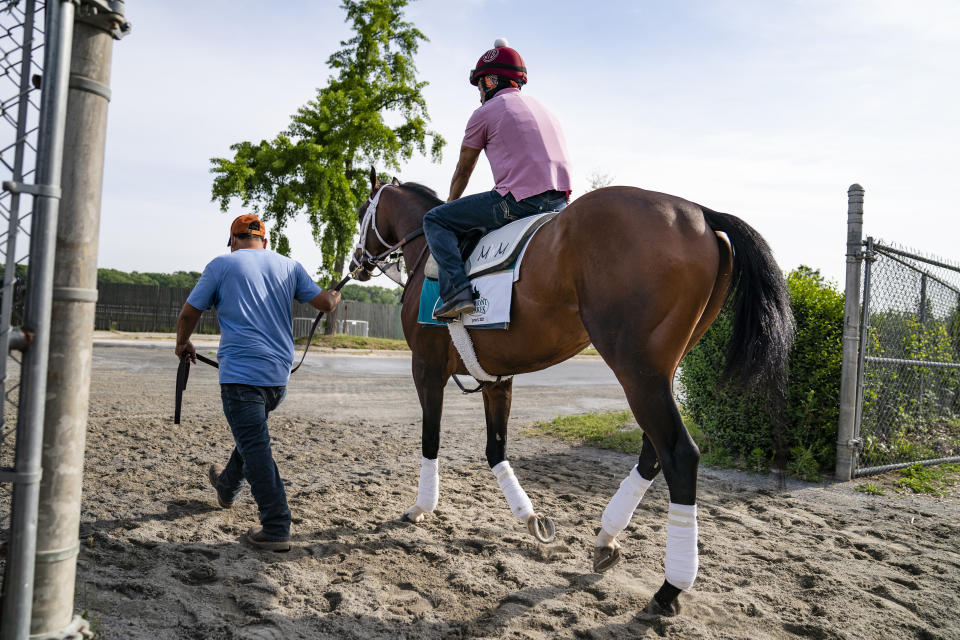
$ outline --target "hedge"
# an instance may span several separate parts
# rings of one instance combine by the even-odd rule
[[[791,352],[786,407],[783,416],[785,443],[789,450],[788,469],[801,477],[816,478],[818,470],[832,468],[835,458],[841,370],[844,296],[816,270],[802,266],[787,275],[788,290],[796,326],[796,339]],[[740,458],[754,469],[758,460],[771,460],[775,449],[771,426],[775,417],[764,394],[725,386],[720,379],[727,345],[731,334],[731,314],[726,309],[682,363],[680,377],[683,388],[683,408],[697,424],[705,439],[701,444],[714,459]]]

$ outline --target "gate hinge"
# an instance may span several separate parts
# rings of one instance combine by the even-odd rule
[[[110,33],[115,40],[119,40],[130,33],[132,26],[125,18],[124,0],[79,0],[79,9],[75,19],[79,22],[86,23]]]

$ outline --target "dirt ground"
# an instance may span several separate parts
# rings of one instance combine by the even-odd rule
[[[172,425],[175,359],[168,350],[114,346],[95,349],[76,604],[104,639],[475,638],[812,638],[817,639],[960,638],[960,496],[864,495],[847,486],[793,484],[779,492],[769,477],[701,469],[700,482],[701,571],[695,587],[682,598],[683,614],[665,620],[639,614],[662,581],[668,498],[664,482],[658,477],[622,537],[626,560],[602,577],[591,571],[592,546],[603,508],[635,461],[633,457],[519,434],[520,425],[564,413],[626,408],[621,390],[612,386],[515,386],[509,455],[518,476],[539,511],[555,518],[559,535],[552,545],[539,546],[511,514],[485,462],[481,400],[448,387],[440,456],[440,507],[419,526],[400,522],[399,515],[414,502],[419,464],[419,406],[410,376],[323,371],[307,367],[292,378],[287,399],[271,418],[274,453],[287,487],[295,546],[288,554],[256,551],[241,541],[244,531],[257,522],[255,504],[246,490],[231,510],[218,509],[204,473],[209,462],[225,463],[233,443],[221,411],[214,370],[199,366],[192,371],[181,426]],[[307,362],[319,363],[326,355],[311,353]]]

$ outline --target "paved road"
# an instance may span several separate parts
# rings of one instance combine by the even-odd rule
[[[545,370],[516,376],[514,380],[515,386],[537,386],[581,388],[587,386],[609,386],[618,384],[614,374],[600,358],[570,360]],[[303,367],[311,370],[332,373],[385,374],[390,375],[410,375],[411,367],[410,356],[360,356],[323,353],[316,356],[310,353]],[[467,384],[471,380],[468,376],[463,382]]]
[[[349,353],[311,350],[302,368],[319,373],[341,374],[346,373],[366,375],[396,375],[409,376],[411,371],[410,356],[409,352],[386,352],[382,355],[365,352]],[[599,357],[577,357],[542,371],[515,376],[514,386],[572,387],[619,385],[614,374]],[[111,353],[110,349],[119,349],[126,353],[130,348],[173,351],[173,344],[171,340],[151,339],[140,340],[96,338],[96,355]],[[208,340],[196,341],[198,351],[206,355],[216,351],[216,343]],[[130,365],[137,368],[142,367],[142,362],[138,363],[136,356],[126,355],[121,359],[130,360]],[[302,352],[298,351],[296,358],[298,362]],[[154,355],[145,357],[153,361]]]
[[[320,410],[332,419],[379,419],[420,421],[420,409],[411,375],[410,353],[406,352],[348,354],[337,352],[311,350],[300,372],[290,378],[285,406],[307,412]],[[593,357],[578,357],[543,371],[516,376],[514,385],[512,417],[524,421],[547,419],[556,415],[627,409],[624,394],[611,371],[601,359]],[[132,376],[146,386],[171,395],[171,401],[177,365],[172,340],[139,340],[98,338],[94,342],[93,387],[109,396],[112,376]],[[198,403],[219,403],[216,371],[199,363],[191,374],[184,406],[186,412],[195,411]],[[479,394],[464,396],[451,379],[445,391],[444,421],[476,423],[478,415],[482,416]],[[215,354],[216,342],[196,342],[198,352],[209,355]],[[465,384],[472,384],[472,377],[461,378]]]

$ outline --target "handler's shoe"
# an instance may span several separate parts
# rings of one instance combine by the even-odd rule
[[[456,319],[463,313],[473,313],[476,307],[474,301],[472,289],[468,286],[456,294],[450,301],[446,302],[436,309],[434,314],[437,319]]]
[[[246,534],[246,538],[250,543],[256,547],[277,552],[288,552],[291,547],[289,539],[283,540],[273,540],[265,537],[263,533],[263,528],[259,525],[255,525],[250,528]]]
[[[221,508],[228,509],[233,506],[233,502],[224,500],[220,495],[218,487],[218,479],[223,471],[223,468],[215,464],[211,464],[208,469],[208,479],[212,487],[214,488],[217,495],[217,503]]]

